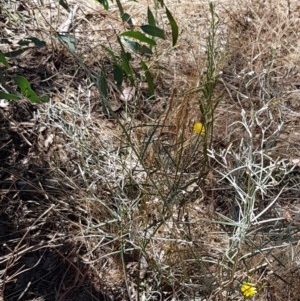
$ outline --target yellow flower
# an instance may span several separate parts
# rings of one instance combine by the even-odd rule
[[[242,284],[240,289],[242,294],[243,294],[245,298],[248,298],[253,296],[257,294],[257,289],[255,285],[249,282],[246,282]]]
[[[198,134],[202,136],[206,135],[205,134],[205,126],[200,122],[196,122],[193,127],[193,131]]]

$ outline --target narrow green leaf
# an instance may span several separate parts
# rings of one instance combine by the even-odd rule
[[[116,60],[116,56],[114,52],[112,51],[114,50],[112,50],[106,46],[105,45],[101,45],[102,48],[115,60]]]
[[[108,94],[108,87],[105,74],[103,73],[105,72],[101,72],[99,79],[99,85],[101,93],[104,98],[107,98]]]
[[[172,42],[173,46],[175,46],[177,42],[179,33],[179,29],[177,24],[171,13],[166,6],[166,11],[167,17],[169,21],[171,27],[172,33]]]
[[[131,58],[131,54],[125,51],[124,46],[119,36],[117,36],[117,40],[121,48],[121,61],[119,65],[126,75],[132,85],[134,85],[134,81],[133,72],[130,63]]]
[[[69,12],[70,10],[69,6],[66,0],[59,0],[59,5],[60,5],[66,10]]]
[[[148,5],[147,16],[149,25],[156,26],[156,21],[154,16],[149,6]]]
[[[109,9],[109,5],[107,0],[95,0],[98,2],[103,5],[104,9],[107,10]]]
[[[14,78],[14,80],[19,88],[20,88],[22,94],[26,97],[32,102],[35,103],[39,103],[43,101],[35,92],[31,87],[31,85],[26,78],[22,76],[16,75]]]
[[[121,17],[123,22],[125,22],[131,26],[133,26],[133,23],[131,17],[128,13],[124,13]]]
[[[123,38],[122,41],[123,44],[127,47],[134,52],[137,52],[141,54],[149,54],[149,55],[153,54],[152,50],[148,47],[137,42],[129,40],[125,38]]]
[[[132,31],[127,31],[120,34],[120,36],[124,36],[133,38],[142,42],[149,44],[151,46],[156,46],[156,42],[154,40],[147,37],[142,33],[141,32],[130,30]]]
[[[32,47],[23,47],[25,48],[20,48],[16,50],[5,53],[5,56],[8,57],[15,57],[21,54],[29,49],[32,49]]]
[[[164,5],[164,0],[158,0],[158,1],[160,4],[162,8]]]
[[[114,76],[114,80],[118,87],[120,87],[122,85],[123,79],[123,71],[121,67],[117,64],[114,64],[114,68],[113,72]]]
[[[18,43],[20,46],[28,46],[31,44],[29,43],[34,43],[35,46],[39,48],[40,48],[46,45],[45,41],[43,41],[35,37],[26,37],[26,38],[19,40]]]
[[[116,0],[117,5],[121,16],[124,14],[124,10],[122,5],[120,1],[121,0]]]
[[[9,65],[7,61],[5,56],[1,50],[0,51],[0,63],[1,63],[6,67],[7,67],[8,69]]]
[[[29,40],[30,38],[31,42],[33,42],[36,47],[40,48],[46,46],[46,42],[35,37],[30,37]]]
[[[148,24],[146,25],[142,25],[141,27],[142,31],[143,31],[148,34],[154,37],[159,37],[157,38],[165,39],[165,34],[164,30],[158,27],[152,25],[148,25]]]
[[[140,63],[145,73],[146,81],[147,79],[148,88],[148,92],[149,96],[153,96],[154,94],[154,84],[153,77],[148,67],[144,61],[141,61]]]
[[[152,50],[148,47],[144,45],[140,45],[139,49],[138,50],[139,53],[145,55],[151,55],[153,54]]]
[[[99,76],[98,81],[98,89],[100,90],[101,96],[102,107],[104,114],[110,115],[110,110],[107,99],[108,93],[108,87],[105,72],[104,74],[103,70]]]
[[[32,42],[30,40],[25,38],[26,39],[23,39],[19,40],[17,44],[21,46],[27,46]]]
[[[19,100],[21,97],[15,94],[11,94],[0,91],[0,99],[13,100]]]
[[[133,73],[128,60],[124,59],[123,59],[120,65],[125,74],[132,84],[134,83],[133,74]]]
[[[120,15],[122,19],[122,21],[127,23],[131,26],[133,26],[133,23],[131,17],[127,12],[126,14],[120,1],[121,0],[116,0],[117,5],[120,13]]]

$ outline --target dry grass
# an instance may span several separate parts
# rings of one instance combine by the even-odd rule
[[[299,94],[299,4],[293,0],[259,1],[221,1],[215,6],[219,20],[215,52],[217,84],[212,99],[222,98],[214,114],[214,135],[207,159],[203,152],[204,139],[192,132],[193,122],[203,120],[198,103],[204,100],[201,90],[207,75],[207,38],[211,29],[208,1],[181,2],[171,1],[166,4],[178,22],[180,33],[178,44],[173,50],[169,41],[162,41],[150,61],[156,88],[156,99],[147,99],[143,79],[136,86],[135,97],[126,103],[112,80],[111,61],[100,44],[109,45],[115,51],[120,50],[114,37],[127,27],[120,21],[116,6],[107,12],[92,1],[77,1],[79,8],[76,13],[72,30],[75,34],[77,49],[73,54],[60,42],[51,36],[64,22],[68,15],[62,7],[50,0],[39,6],[34,0],[22,5],[10,0],[1,9],[1,30],[13,50],[17,41],[26,36],[35,36],[48,43],[43,49],[29,49],[14,60],[18,72],[30,79],[37,91],[51,95],[50,103],[34,106],[26,101],[0,106],[0,188],[0,264],[2,300],[244,300],[239,288],[244,281],[256,283],[258,293],[253,300],[298,300],[299,241],[299,117],[300,113]],[[91,79],[102,70],[107,72],[110,104],[113,112],[113,119],[104,114],[98,89]],[[124,2],[124,7],[132,16],[136,25],[145,22],[148,2]],[[167,21],[157,9],[159,24],[168,30]],[[7,51],[7,43],[1,39],[0,50]]]

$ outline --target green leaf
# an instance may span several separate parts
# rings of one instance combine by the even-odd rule
[[[129,24],[131,26],[133,26],[133,23],[131,17],[128,13],[124,13],[121,17],[123,22],[125,22]]]
[[[120,87],[122,85],[123,79],[123,71],[121,67],[119,65],[115,64],[114,63],[114,68],[113,72],[114,76],[114,79],[118,87]]]
[[[105,73],[102,71],[98,79],[98,87],[100,91],[101,95],[102,107],[104,114],[110,115],[110,110],[107,99],[108,95],[108,87]]]
[[[148,34],[154,37],[159,37],[157,38],[165,39],[165,34],[164,30],[158,27],[152,25],[148,25],[148,24],[146,25],[142,25],[141,27],[142,31],[143,31]]]
[[[32,49],[32,47],[23,47],[25,48],[20,48],[16,50],[5,53],[5,56],[8,57],[15,57],[30,49]]]
[[[154,94],[154,84],[153,77],[148,67],[144,61],[141,61],[140,63],[145,73],[146,78],[148,86],[148,92],[149,96],[153,96]]]
[[[151,46],[156,46],[156,42],[154,40],[147,37],[142,33],[141,32],[130,30],[132,31],[127,31],[120,34],[120,36],[124,36],[133,38],[142,42],[149,44]]]
[[[122,69],[131,83],[132,84],[134,83],[133,74],[133,73],[128,60],[124,59],[123,59],[120,65]]]
[[[164,5],[164,0],[158,0],[158,1],[160,4],[162,8]]]
[[[104,98],[107,98],[108,94],[108,87],[106,79],[104,72],[102,72],[99,78],[99,85],[101,93]]]
[[[171,27],[172,33],[172,42],[173,46],[175,46],[177,42],[179,33],[179,29],[177,24],[171,13],[166,6],[166,11],[167,17],[169,21]]]
[[[11,94],[0,91],[0,99],[13,100],[19,100],[21,97],[15,94]]]
[[[128,13],[125,13],[122,5],[120,1],[121,0],[116,0],[117,5],[122,19],[122,21],[127,23],[131,26],[133,26],[133,23],[131,17]]]
[[[134,81],[133,72],[130,63],[131,58],[131,54],[125,51],[123,44],[119,36],[117,36],[117,40],[121,48],[121,61],[119,65],[126,75],[132,85],[134,85]]]
[[[1,50],[0,51],[0,63],[1,63],[6,67],[7,67],[8,69],[9,65],[7,61],[5,56]]]
[[[27,39],[31,40],[31,42],[33,42],[36,47],[40,48],[46,46],[46,42],[35,37],[31,37]]]
[[[115,60],[116,60],[116,56],[112,49],[111,49],[104,45],[101,45],[102,48]]]
[[[120,1],[121,0],[116,0],[117,5],[120,13],[122,17],[123,13],[124,15],[124,10],[122,5]]]
[[[125,38],[123,38],[121,42],[131,50],[134,52],[137,52],[141,54],[149,54],[149,55],[153,54],[152,50],[148,47],[137,42],[129,40]]]
[[[34,43],[34,46],[40,48],[45,46],[46,44],[46,42],[34,37],[28,37],[18,41],[18,44],[21,46],[28,46],[26,47],[20,47],[19,49],[5,53],[5,56],[8,57],[15,57],[19,55],[32,48],[30,45],[30,43]]]
[[[29,43],[34,43],[35,46],[39,48],[44,47],[46,45],[45,41],[43,41],[35,37],[26,37],[26,38],[19,40],[18,43],[20,46],[28,46],[31,44]]]
[[[22,94],[26,97],[32,102],[34,103],[38,103],[43,102],[48,100],[48,97],[46,96],[42,97],[42,98],[38,96],[35,92],[31,87],[31,85],[25,77],[17,75],[13,78],[17,85],[20,89]]]
[[[108,10],[109,9],[109,5],[107,0],[95,0],[98,2],[102,4],[105,10]]]
[[[149,25],[156,26],[156,21],[154,16],[149,6],[148,5],[147,16]]]
[[[66,10],[69,12],[70,10],[69,6],[66,0],[59,0],[59,5],[60,5]]]

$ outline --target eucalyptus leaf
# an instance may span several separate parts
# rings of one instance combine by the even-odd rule
[[[122,85],[123,79],[123,71],[121,67],[117,64],[114,64],[114,68],[113,72],[114,76],[114,80],[118,87],[120,87]]]
[[[60,5],[66,10],[69,12],[70,10],[68,3],[66,0],[59,0],[59,5]]]
[[[150,8],[151,7],[148,7],[147,12],[147,17],[149,25],[156,26],[156,21],[154,16]]]
[[[147,24],[148,25],[142,25],[141,27],[142,31],[149,35],[163,39],[165,39],[165,34],[164,30],[156,26],[151,25]]]
[[[0,99],[13,100],[18,100],[22,97],[16,94],[7,93],[0,91]]]
[[[25,77],[19,75],[15,75],[13,79],[21,91],[22,94],[26,97],[33,103],[38,103],[48,101],[48,96],[40,97],[38,96],[32,88],[30,83],[29,82]]]
[[[109,9],[109,5],[107,0],[95,0],[98,2],[103,5],[104,9],[107,10]]]
[[[128,13],[124,13],[121,17],[123,22],[125,22],[129,24],[131,26],[133,26],[133,23],[131,17]]]
[[[149,44],[151,46],[156,46],[156,42],[152,39],[149,38],[142,33],[137,31],[129,30],[131,31],[127,31],[120,34],[120,36],[133,38],[141,42],[143,42]]]
[[[166,14],[170,24],[172,32],[172,42],[173,46],[175,46],[177,42],[179,33],[179,29],[177,24],[171,13],[166,6]]]
[[[153,54],[152,50],[150,48],[135,41],[132,41],[125,38],[123,38],[122,41],[123,44],[127,47],[134,52],[137,52],[141,54],[146,54],[150,55]]]
[[[39,39],[35,37],[26,37],[26,38],[19,40],[18,43],[20,46],[28,46],[31,44],[29,43],[34,43],[35,46],[39,48],[44,47],[46,44],[46,42]]]
[[[0,51],[0,63],[2,63],[5,67],[9,67],[9,63],[7,61],[5,56],[1,50]]]
[[[15,57],[21,54],[30,49],[32,49],[32,47],[22,47],[24,48],[20,48],[16,50],[5,53],[5,56],[8,57]]]
[[[122,19],[122,21],[127,23],[131,26],[133,26],[133,23],[131,17],[127,12],[126,14],[120,1],[121,0],[116,0],[117,5]]]

